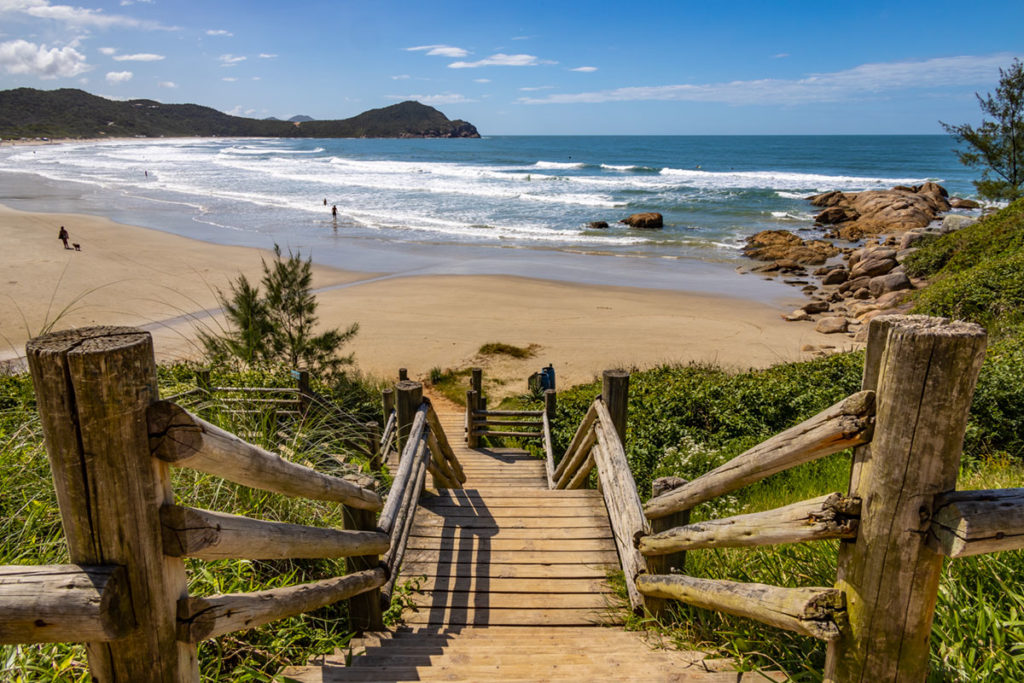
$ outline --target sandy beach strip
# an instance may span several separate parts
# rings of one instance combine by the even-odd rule
[[[526,376],[550,362],[555,365],[561,387],[589,380],[611,367],[643,368],[666,362],[707,361],[742,369],[807,358],[802,346],[843,344],[804,325],[784,322],[778,308],[735,298],[636,288],[583,285],[507,276],[449,275],[403,276],[345,271],[314,265],[314,287],[325,289],[318,294],[320,322],[328,327],[360,323],[360,333],[346,350],[353,351],[361,372],[389,378],[405,366],[413,377],[426,377],[430,370],[484,365],[488,376],[507,379],[509,392],[524,389]],[[270,251],[212,244],[86,215],[29,213],[0,205],[0,284],[0,360],[23,356],[25,342],[57,318],[55,329],[100,324],[144,326],[153,332],[160,361],[201,357],[195,341],[198,326],[217,329],[222,323],[215,294],[241,273],[258,282],[262,258],[272,258]],[[536,345],[536,355],[531,359],[480,358],[476,351],[487,342],[503,342],[520,346]],[[82,251],[65,250],[56,236],[62,224]]]

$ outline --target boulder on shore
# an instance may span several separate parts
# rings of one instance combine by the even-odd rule
[[[593,221],[588,224],[589,229],[607,229],[610,225],[605,221]]]
[[[743,251],[744,255],[754,259],[774,261],[789,260],[797,263],[810,264],[822,264],[829,258],[839,253],[838,249],[829,242],[821,240],[804,240],[791,232],[783,230],[766,230],[747,238],[747,245]]]
[[[619,221],[634,228],[651,229],[656,229],[663,228],[663,218],[662,214],[654,212],[647,212],[634,214]]]
[[[941,186],[932,182],[927,182],[912,188],[901,186],[888,190],[870,190],[858,193],[828,192],[808,198],[813,206],[825,208],[814,220],[822,224],[836,226],[835,235],[852,241],[869,235],[927,227],[941,213],[949,210],[948,192]]]

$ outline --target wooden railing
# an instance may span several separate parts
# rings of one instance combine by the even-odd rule
[[[551,452],[550,423],[554,418],[556,403],[555,391],[550,389],[545,391],[545,410],[487,410],[487,400],[482,391],[482,368],[472,368],[471,373],[471,387],[466,393],[466,413],[465,428],[467,445],[472,448],[478,448],[480,437],[500,437],[531,438],[541,439],[547,456]]]
[[[625,416],[625,397],[609,400],[614,388],[606,372],[604,391],[586,414],[554,474],[556,489],[585,486],[591,469],[597,469],[633,605],[658,614],[669,599],[752,619],[827,641],[826,681],[923,681],[927,675],[929,637],[943,559],[1024,547],[1024,489],[955,491],[963,437],[976,379],[984,356],[985,334],[980,326],[920,316],[882,316],[871,322],[861,391],[692,481],[670,478],[655,482],[654,496],[641,508],[631,476],[622,476],[626,459],[610,425],[617,409]],[[711,548],[744,547],[841,539],[835,586],[794,588],[685,576],[685,551]],[[851,485],[846,494],[836,492],[769,511],[688,524],[689,511],[697,505],[784,470],[853,447]]]
[[[353,628],[378,631],[401,562],[426,472],[447,486],[457,488],[465,478],[428,401],[422,401],[418,383],[399,383],[398,392],[408,420],[395,418],[405,444],[393,486],[386,503],[372,490],[291,462],[224,431],[175,404],[157,399],[156,370],[150,334],[131,328],[91,328],[47,335],[28,342],[28,357],[72,565],[0,566],[0,643],[85,642],[91,676],[102,681],[198,681],[197,642],[292,616],[347,599]],[[236,483],[289,496],[329,501],[344,505],[344,530],[265,521],[175,504],[168,467],[185,467],[209,473]],[[188,596],[185,559],[347,558],[345,576],[270,590],[204,597]]]

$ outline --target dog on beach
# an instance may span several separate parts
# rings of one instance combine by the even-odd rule
[[[73,243],[72,246],[73,246],[75,251],[81,251],[81,248],[79,243]]]

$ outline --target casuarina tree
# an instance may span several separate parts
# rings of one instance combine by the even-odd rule
[[[220,335],[203,332],[200,337],[209,355],[218,360],[234,362],[246,367],[274,364],[283,364],[293,367],[304,366],[319,373],[332,372],[352,363],[352,355],[342,356],[338,351],[358,332],[358,323],[353,324],[345,330],[334,328],[315,334],[317,302],[313,293],[311,259],[303,259],[300,253],[289,252],[287,258],[283,257],[280,247],[275,245],[273,262],[263,261],[262,292],[242,275],[230,285],[230,293],[217,292],[229,328]]]
[[[974,183],[980,196],[995,200],[1014,200],[1024,195],[1024,109],[1024,64],[1019,59],[1015,59],[1009,69],[999,69],[1000,80],[994,94],[990,92],[984,97],[976,93],[983,114],[987,116],[977,128],[968,124],[953,125],[940,122],[944,129],[968,148],[957,152],[959,159],[964,165],[982,168],[982,178]]]

